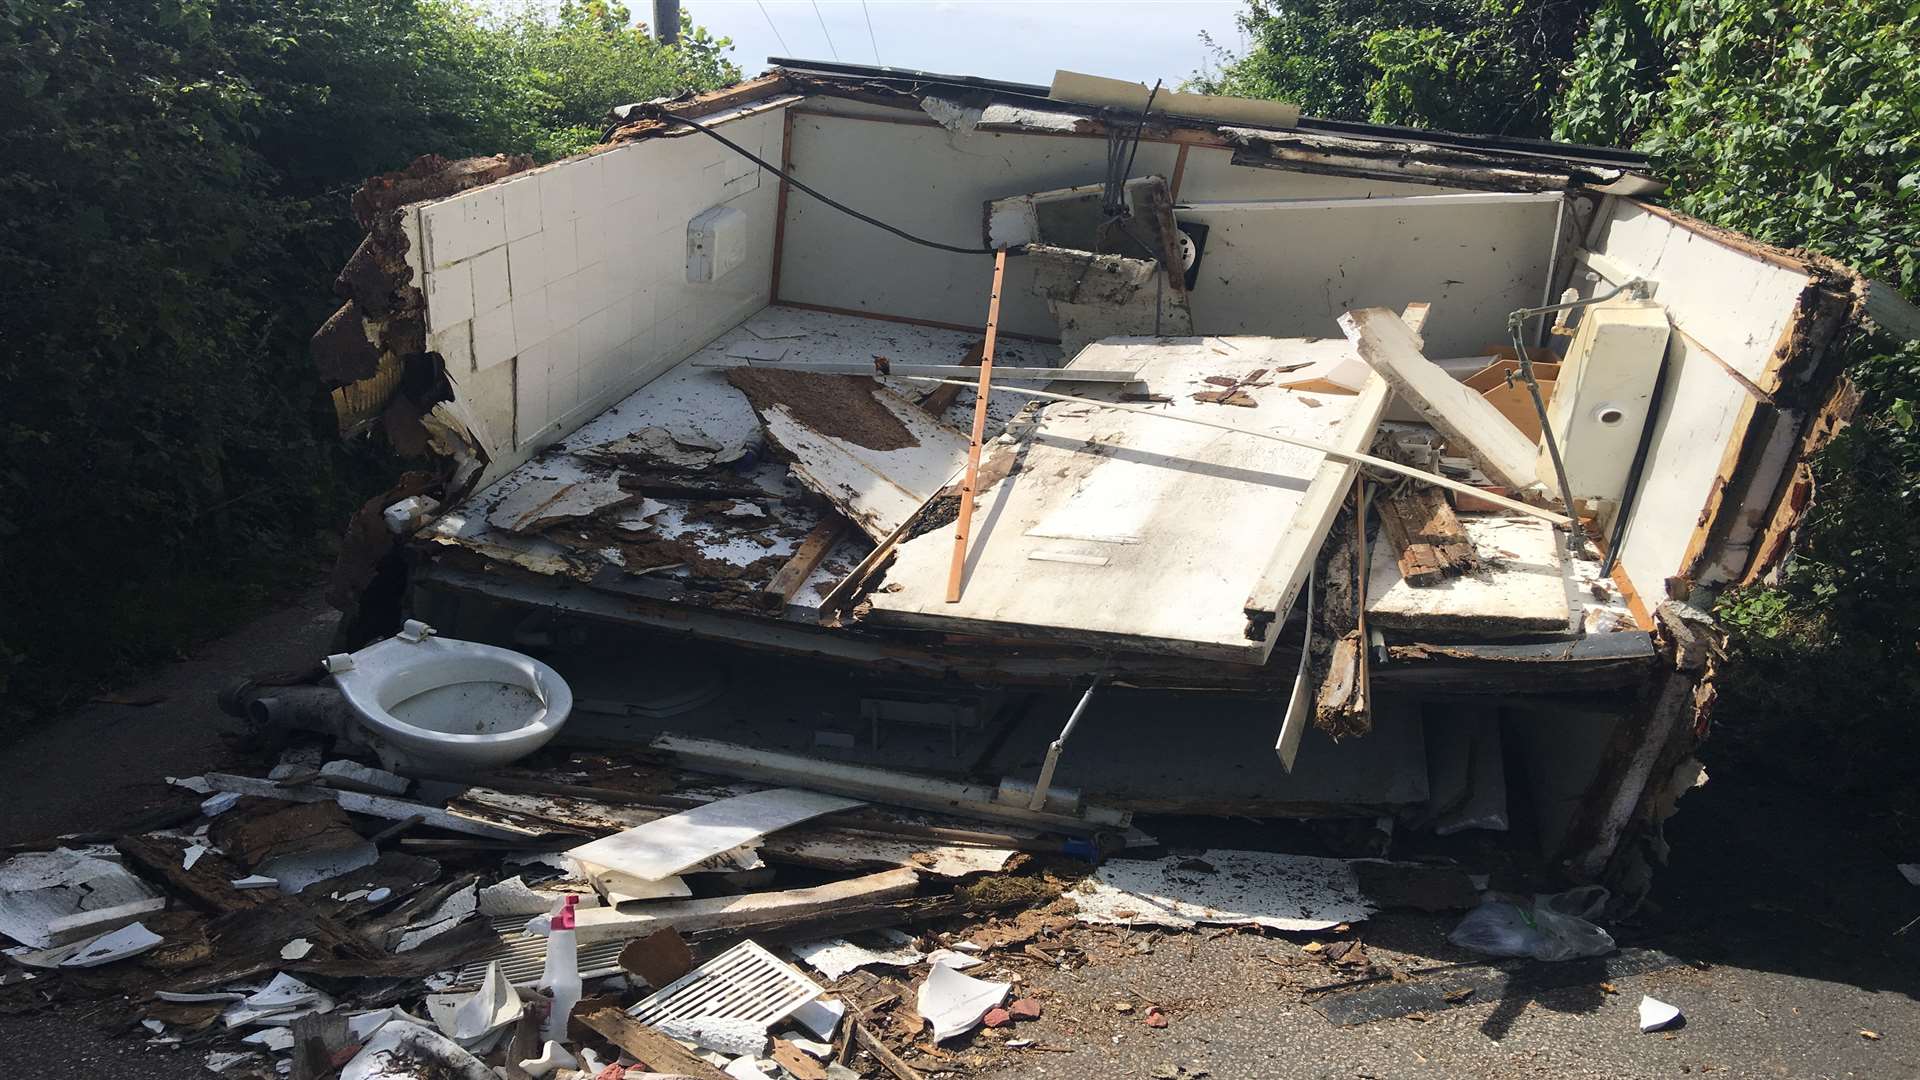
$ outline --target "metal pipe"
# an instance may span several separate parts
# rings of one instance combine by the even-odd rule
[[[1096,675],[1080,699],[1057,738],[1050,744],[1032,794],[1028,801],[1028,809],[1038,811],[1045,805],[1057,764],[1067,741],[1079,721],[1086,711],[1101,680],[1101,676]]]

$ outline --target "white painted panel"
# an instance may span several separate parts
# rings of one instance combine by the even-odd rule
[[[649,140],[558,162],[522,176],[414,208],[424,242],[408,257],[428,296],[428,320],[439,341],[470,321],[470,358],[462,354],[455,389],[486,421],[491,463],[485,479],[496,478],[766,305],[777,187],[748,182],[759,170],[729,165],[733,152],[702,136]],[[742,263],[722,279],[691,290],[683,280],[687,224],[695,214],[723,206],[744,214]],[[777,110],[724,122],[728,136],[762,156],[778,156],[783,119]],[[486,377],[458,378],[468,370]]]
[[[939,127],[796,114],[792,130],[794,174],[832,198],[921,237],[963,247],[981,246],[985,203],[1001,197],[1100,182],[1105,171],[1105,139],[985,133],[954,135]],[[984,325],[993,264],[990,256],[948,254],[892,237],[794,190],[790,192],[783,244],[782,299],[971,326]],[[1058,330],[1043,301],[1030,292],[1028,270],[1011,259],[1002,301],[1002,328],[1019,333],[1055,336]],[[1166,144],[1142,144],[1134,173],[1170,176],[1175,150]]]
[[[1425,226],[1430,216],[1397,222],[1369,211],[1369,240],[1402,240],[1398,248],[1364,264],[1337,258],[1343,246],[1324,229],[1211,215],[1204,288],[1194,296],[1197,332],[1332,336],[1337,333],[1327,297],[1343,273],[1370,275],[1358,302],[1397,307],[1414,300],[1436,300],[1434,332],[1444,341],[1472,340],[1469,350],[1498,337],[1505,312],[1539,299],[1554,211],[1547,206],[1482,208],[1523,211],[1511,220],[1483,212],[1439,236]],[[985,203],[996,198],[1101,182],[1105,165],[1105,138],[978,132],[957,136],[932,126],[803,114],[795,117],[792,137],[795,174],[837,199],[918,235],[963,247],[980,244]],[[982,325],[992,265],[984,256],[951,255],[888,237],[796,191],[791,192],[783,248],[782,299],[966,325]],[[1430,195],[1449,189],[1231,165],[1229,150],[1191,147],[1182,176],[1181,200]],[[1053,337],[1058,330],[1043,301],[1030,293],[1028,272],[1017,259],[1010,262],[1001,325],[1015,332]],[[1171,177],[1178,148],[1162,142],[1141,145],[1133,174]],[[1471,279],[1462,282],[1460,236],[1485,237],[1490,221],[1501,251],[1477,251],[1463,261]],[[1530,246],[1525,265],[1513,266],[1507,240]],[[1294,262],[1290,268],[1272,256],[1284,252]],[[1481,272],[1483,262],[1507,272]]]
[[[1675,334],[1670,341],[1668,382],[1649,456],[1630,516],[1619,563],[1649,609],[1666,598],[1665,578],[1677,574],[1691,537],[1710,494],[1727,445],[1749,400],[1748,394],[1684,336]]]
[[[1806,274],[1757,259],[1678,225],[1629,201],[1615,199],[1611,215],[1602,222],[1594,247],[1619,267],[1657,282],[1656,300],[1670,308],[1676,325],[1749,379],[1767,387],[1766,366],[1795,313],[1798,298],[1809,282]]]
[[[1430,356],[1476,355],[1483,347],[1504,341],[1505,316],[1514,309],[1538,304],[1545,283],[1557,206],[1550,202],[1474,204],[1377,204],[1361,199],[1345,205],[1316,204],[1308,208],[1194,212],[1178,216],[1211,226],[1191,302],[1196,332],[1285,336],[1330,336],[1340,332],[1334,321],[1344,311],[1365,306],[1399,310],[1415,300],[1434,304],[1423,332]],[[1182,199],[1215,198],[1183,188]]]

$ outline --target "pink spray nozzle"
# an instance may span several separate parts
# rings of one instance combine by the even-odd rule
[[[576,922],[576,908],[579,898],[577,894],[569,894],[564,897],[561,910],[553,916],[550,922],[550,930],[571,930],[575,928]]]

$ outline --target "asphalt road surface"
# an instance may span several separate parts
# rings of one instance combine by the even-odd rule
[[[1021,990],[1043,1001],[1043,1017],[1004,1032],[982,1033],[954,1050],[957,1072],[995,1078],[1242,1078],[1555,1077],[1902,1078],[1920,1076],[1920,931],[1895,932],[1920,913],[1920,891],[1899,878],[1895,862],[1920,860],[1885,817],[1818,792],[1782,787],[1742,764],[1708,756],[1712,781],[1686,797],[1668,830],[1675,862],[1657,881],[1652,905],[1634,924],[1613,927],[1620,941],[1658,948],[1683,962],[1662,970],[1555,990],[1483,992],[1413,1015],[1340,1028],[1313,1010],[1305,990],[1344,975],[1305,948],[1310,938],[1246,933],[1081,933],[1090,963],[1065,972],[1033,965]],[[92,704],[0,749],[1,839],[7,842],[125,823],[167,796],[162,778],[205,771],[232,756],[236,728],[212,703],[221,684],[245,673],[294,667],[326,652],[332,622],[316,594],[286,606],[122,692],[122,699],[164,698],[152,705]],[[4,1073],[48,1080],[168,1080],[207,1077],[201,1054],[148,1046],[138,1032],[102,1030],[98,1016],[72,1008],[0,1017],[0,1045],[11,1059]],[[1467,958],[1443,940],[1457,916],[1392,913],[1356,930],[1374,961],[1410,972]],[[1643,993],[1678,1005],[1686,1020],[1676,1031],[1642,1034],[1635,1013]],[[1149,1004],[1165,1010],[1166,1028],[1144,1023]],[[1006,1049],[1008,1039],[1032,1040],[1025,1049]]]

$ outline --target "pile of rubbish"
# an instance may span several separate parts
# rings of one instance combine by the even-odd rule
[[[1068,932],[1075,926],[1191,929],[1201,924],[1295,932],[1344,928],[1391,904],[1469,907],[1480,890],[1455,868],[1224,850],[1170,856],[1129,823],[1065,832],[993,821],[984,813],[939,814],[868,799],[564,751],[472,781],[407,775],[291,749],[264,778],[215,773],[169,781],[200,798],[121,835],[66,837],[21,849],[0,866],[0,931],[18,942],[3,980],[10,1008],[92,1005],[154,1043],[202,1054],[209,1070],[230,1077],[618,1080],[656,1074],[713,1078],[908,1076],[954,1071],[952,1044],[985,1027],[993,1034],[969,1049],[1032,1048],[1015,1025],[1042,1015],[1044,995],[1025,992],[1034,965],[1066,969],[1088,962]],[[1167,1012],[1155,1007],[1143,1022],[1165,1027]]]

